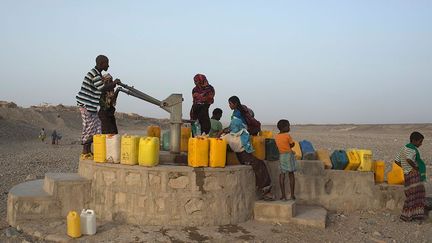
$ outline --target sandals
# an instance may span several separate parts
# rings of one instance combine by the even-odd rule
[[[275,201],[274,197],[270,194],[271,195],[268,194],[266,194],[262,196],[262,200],[265,201]]]

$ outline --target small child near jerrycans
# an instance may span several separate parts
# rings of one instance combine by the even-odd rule
[[[279,180],[281,191],[281,200],[287,200],[285,190],[285,174],[288,173],[289,180],[290,184],[290,192],[291,194],[290,199],[295,200],[294,192],[295,184],[295,180],[294,173],[296,170],[296,163],[295,154],[292,148],[295,144],[289,133],[290,131],[290,124],[288,120],[283,119],[278,121],[277,126],[280,132],[275,137],[276,144],[280,153],[280,158],[279,156],[280,164],[280,171]]]

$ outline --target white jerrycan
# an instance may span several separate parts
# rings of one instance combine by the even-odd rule
[[[83,209],[80,216],[81,226],[81,233],[87,235],[94,235],[96,232],[96,216],[94,210],[87,209]]]

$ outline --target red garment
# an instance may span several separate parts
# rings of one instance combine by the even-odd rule
[[[209,85],[208,81],[205,75],[201,74],[196,74],[194,77],[194,82],[196,86],[192,89],[193,104],[212,104],[214,101],[215,90],[214,89],[211,85]]]

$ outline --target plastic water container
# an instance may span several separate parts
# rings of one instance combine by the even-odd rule
[[[357,170],[360,171],[366,171],[364,172],[372,171],[373,167],[372,152],[371,150],[356,150],[356,151],[359,156],[360,160],[360,164]]]
[[[161,128],[158,126],[148,126],[147,129],[147,136],[150,137],[156,137],[160,139],[161,137]]]
[[[273,132],[271,131],[265,130],[261,130],[263,131],[260,131],[259,135],[265,138],[271,139],[272,137],[273,139]]]
[[[276,144],[275,139],[271,138],[265,138],[265,160],[270,161],[275,161],[279,160],[279,158],[280,154]]]
[[[120,152],[121,140],[121,136],[117,134],[108,134],[110,135],[106,135],[106,161],[112,163],[120,163],[120,157],[121,153]]]
[[[251,136],[251,140],[252,146],[254,149],[253,155],[257,158],[261,160],[265,160],[265,138],[262,136]]]
[[[85,235],[94,235],[96,232],[96,216],[94,211],[89,209],[83,209],[80,216],[81,226],[81,233]]]
[[[404,176],[403,169],[398,165],[394,162],[393,162],[392,166],[392,170],[387,174],[387,178],[388,184],[399,185],[405,184],[404,183]]]
[[[188,144],[189,149],[188,154],[188,165],[192,167],[208,167],[209,163],[209,140],[207,137],[203,137],[199,136],[200,137],[190,138]]]
[[[188,150],[188,143],[189,139],[191,136],[191,128],[189,127],[181,127],[181,138],[180,151],[183,152],[187,152]]]
[[[209,166],[212,167],[225,167],[226,161],[227,142],[223,139],[217,138],[209,138],[210,149],[209,154],[210,152],[209,159]]]
[[[360,159],[359,155],[356,150],[352,149],[350,149],[346,151],[346,152],[348,159],[348,163],[344,170],[356,170],[359,168],[360,164]]]
[[[67,216],[67,235],[73,238],[77,238],[81,236],[80,222],[80,218],[76,211],[70,211]]]
[[[139,165],[144,166],[149,166],[147,167],[155,166],[159,164],[159,138],[157,137],[144,137],[146,138],[141,138],[139,144],[139,150],[138,161]]]
[[[385,166],[385,162],[383,161],[375,161],[374,164],[374,175],[375,181],[376,183],[380,183],[384,182],[384,176]]]
[[[106,135],[104,134],[97,134],[93,135],[94,156],[94,161],[97,162],[106,162]]]
[[[170,131],[165,131],[162,136],[162,150],[169,151],[170,149]]]
[[[317,149],[316,152],[317,160],[319,160],[323,162],[325,170],[326,169],[331,169],[332,167],[332,165],[329,152],[327,149]]]
[[[226,164],[229,165],[240,165],[240,163],[235,152],[231,151],[227,151],[227,157]]]
[[[295,154],[296,161],[297,160],[301,160],[302,158],[302,153],[301,148],[299,142],[295,141],[294,140],[294,145],[295,143],[294,147],[291,148]]]
[[[124,135],[121,139],[121,156],[120,163],[123,164],[130,165],[134,165],[138,164],[138,160],[139,142],[139,137],[135,136],[128,135]]]

